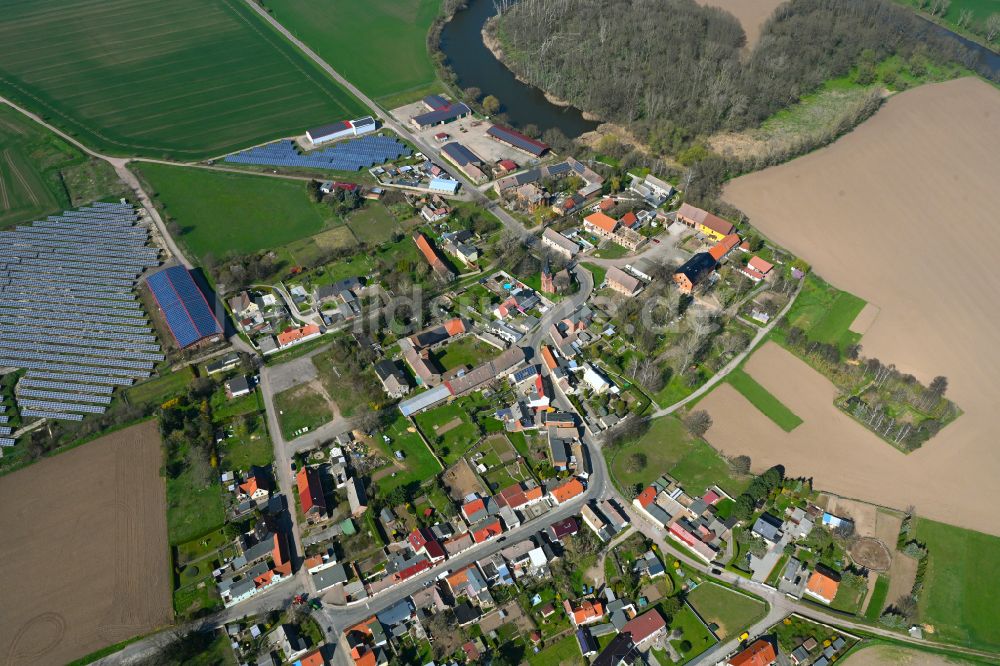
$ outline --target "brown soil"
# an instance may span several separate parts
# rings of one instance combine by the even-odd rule
[[[172,618],[166,525],[165,484],[159,473],[163,458],[156,423],[149,421],[94,441],[5,477],[0,484],[0,558],[6,569],[0,612],[0,654],[5,664],[66,663],[100,649],[167,624]]]
[[[760,33],[764,23],[784,0],[698,0],[699,4],[721,8],[733,14],[739,21],[747,37],[746,43],[748,48],[752,48],[760,37]]]
[[[462,425],[464,421],[460,418],[457,417],[448,422],[435,427],[435,432],[439,435],[444,434]]]
[[[471,493],[480,493],[487,494],[485,490],[467,461],[464,457],[443,473],[443,481],[449,490],[449,494],[453,500],[459,501]]]
[[[994,342],[1000,311],[990,305],[1000,289],[1000,272],[991,269],[1000,235],[994,212],[1000,208],[996,174],[1000,172],[1000,91],[977,79],[967,78],[921,87],[893,96],[874,117],[829,147],[780,166],[734,180],[725,189],[725,198],[742,210],[763,233],[807,259],[822,277],[878,306],[881,312],[862,340],[865,355],[887,361],[927,382],[938,374],[949,378],[948,396],[965,411],[960,418],[916,452],[905,457],[857,427],[800,441],[796,435],[802,428],[771,441],[743,436],[740,447],[751,455],[759,446],[765,457],[791,465],[799,474],[814,475],[820,487],[900,508],[914,502],[922,515],[1000,535],[1000,514],[991,509],[1000,502],[1000,453],[988,434],[993,428],[995,406],[1000,403],[1000,349]],[[802,418],[817,410],[828,412],[826,390],[814,388],[819,402],[802,412],[787,402]],[[798,390],[791,378],[778,376],[775,383]]]
[[[902,597],[911,594],[916,575],[918,561],[897,551],[893,557],[893,561],[889,572],[890,580],[889,589],[886,597],[885,606],[892,605]]]
[[[867,332],[874,323],[880,311],[878,307],[868,302],[849,327],[850,331],[863,334]]]
[[[915,506],[920,516],[1000,535],[1000,516],[978,505],[986,493],[991,499],[986,504],[994,506],[1000,490],[994,482],[972,483],[962,476],[977,475],[981,461],[956,459],[948,464],[927,465],[920,454],[937,445],[937,438],[920,451],[907,455],[885,443],[835,407],[833,403],[837,390],[827,379],[777,344],[769,341],[750,357],[745,368],[756,380],[805,422],[786,434],[729,385],[720,385],[699,403],[699,407],[710,412],[714,422],[706,437],[711,444],[725,455],[750,455],[755,471],[782,463],[788,475],[811,477],[818,488],[888,507]]]
[[[884,572],[890,568],[892,557],[889,548],[879,540],[871,537],[866,537],[857,540],[850,548],[849,554],[855,563],[876,572]]]

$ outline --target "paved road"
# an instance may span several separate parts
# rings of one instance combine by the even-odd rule
[[[329,64],[287,29],[262,7],[252,0],[247,0],[247,4],[275,29],[298,48],[324,71],[372,110],[380,114],[384,126],[389,128],[412,143],[426,156],[432,159],[454,179],[460,182],[464,191],[472,195],[473,199],[489,210],[509,229],[533,243],[534,237],[524,226],[494,201],[489,198],[461,173],[451,167],[448,162],[442,159],[438,147],[429,144],[396,120],[392,115],[340,74]]]

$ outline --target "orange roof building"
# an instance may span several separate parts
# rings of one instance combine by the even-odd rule
[[[734,231],[733,225],[727,221],[705,210],[683,203],[676,213],[677,220],[698,231],[715,239],[720,240]]]
[[[740,237],[736,234],[728,234],[719,241],[709,250],[709,254],[718,262],[728,255],[734,249],[740,244]]]
[[[416,232],[412,238],[427,262],[429,263],[434,271],[442,275],[452,275],[451,271],[443,261],[427,237],[421,232]]]
[[[477,543],[482,543],[503,533],[503,529],[499,520],[495,520],[484,525],[480,528],[473,531],[473,540]]]
[[[272,571],[284,577],[292,574],[292,566],[287,535],[281,531],[274,534],[274,546],[272,550],[272,558],[274,565]]]
[[[600,235],[608,236],[613,235],[617,228],[619,223],[614,219],[602,212],[596,212],[584,218],[585,225]]]
[[[320,334],[320,328],[316,325],[307,325],[300,328],[293,328],[287,329],[276,336],[279,347],[284,347],[316,336]]]
[[[558,505],[582,494],[585,489],[581,481],[574,477],[568,481],[558,486],[551,491],[552,498]]]
[[[636,500],[642,508],[648,507],[655,499],[657,495],[657,489],[653,486],[647,486],[636,498]]]
[[[727,664],[730,666],[768,666],[776,661],[777,655],[773,644],[768,641],[762,639],[756,641],[743,651],[731,657]]]
[[[804,592],[809,595],[826,603],[831,603],[836,596],[839,586],[839,580],[834,577],[833,572],[827,572],[817,568],[810,577]]]
[[[326,662],[320,649],[317,649],[299,658],[295,663],[301,666],[325,666]]]
[[[600,620],[604,615],[604,607],[600,601],[596,601],[584,600],[579,607],[574,608],[567,599],[563,603],[566,612],[575,626],[585,625]]]
[[[301,509],[304,514],[324,514],[328,512],[320,478],[317,470],[304,465],[298,472],[296,479]]]
[[[550,371],[556,368],[558,364],[553,354],[550,346],[544,345],[541,350],[541,356],[546,367]]]
[[[466,328],[463,320],[460,317],[449,320],[443,324],[446,330],[450,336],[454,336],[462,334],[466,332]]]

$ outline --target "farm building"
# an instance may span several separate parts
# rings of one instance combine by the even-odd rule
[[[562,234],[550,228],[546,228],[542,236],[542,243],[546,246],[563,255],[568,259],[572,258],[579,250],[579,246],[573,241]]]
[[[695,286],[700,283],[712,273],[716,265],[715,259],[707,252],[701,252],[693,256],[674,272],[673,280],[682,294],[690,294]]]
[[[459,182],[448,178],[435,178],[429,183],[429,188],[432,192],[453,195],[457,194],[459,186]]]
[[[481,183],[486,181],[487,177],[481,169],[482,161],[479,157],[463,144],[453,141],[442,146],[442,153],[446,158],[457,166],[472,180],[477,183]]]
[[[370,115],[354,120],[346,120],[324,125],[307,130],[306,135],[312,144],[317,145],[348,136],[357,136],[374,131],[377,127],[376,121]]]
[[[529,137],[508,127],[497,125],[493,125],[486,131],[487,135],[499,142],[520,150],[536,157],[540,157],[546,153],[551,148],[546,144]]]
[[[701,233],[712,238],[717,241],[734,232],[734,226],[727,221],[705,210],[684,203],[678,210],[676,216],[679,221]]]
[[[437,125],[446,124],[467,116],[471,114],[471,110],[466,104],[459,102],[452,102],[438,95],[430,95],[424,98],[423,103],[428,112],[413,117],[410,121],[413,126],[418,129],[423,129]]]
[[[180,348],[187,348],[203,341],[215,339],[223,334],[223,329],[210,307],[207,300],[185,267],[177,265],[167,268],[150,276],[147,283],[159,308],[163,312],[166,322],[175,341]]]

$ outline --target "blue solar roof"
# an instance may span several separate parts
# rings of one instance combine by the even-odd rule
[[[294,141],[284,140],[271,143],[227,156],[224,161],[234,163],[274,166],[299,167],[348,171],[354,171],[395,160],[402,156],[409,156],[412,151],[403,143],[392,137],[377,135],[371,135],[336,143],[330,147],[304,154],[299,152]]]
[[[205,338],[220,334],[222,330],[221,326],[211,310],[205,297],[195,283],[190,274],[183,266],[173,266],[152,275],[148,280],[148,284],[160,308],[163,312],[172,334],[180,347],[185,348]]]

